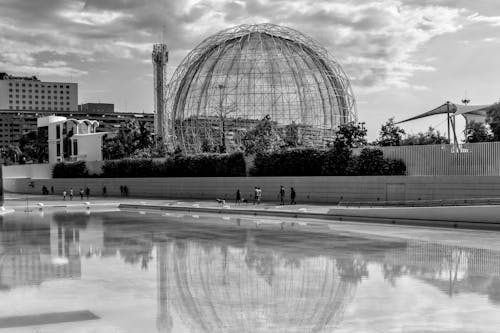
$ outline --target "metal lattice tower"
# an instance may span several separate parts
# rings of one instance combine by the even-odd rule
[[[165,94],[167,78],[168,49],[166,44],[163,43],[159,44],[153,44],[152,59],[154,74],[154,108],[155,115],[154,122],[156,135],[162,138],[165,143],[170,133],[168,124],[170,123],[169,113],[165,104]]]
[[[197,153],[222,143],[227,151],[239,149],[243,137],[256,123],[267,115],[281,128],[293,123],[299,126],[301,140],[305,146],[317,147],[325,145],[332,140],[336,126],[357,119],[355,100],[348,78],[340,66],[319,43],[295,30],[271,24],[243,25],[222,31],[204,40],[188,54],[173,75],[166,92],[167,108],[171,117],[167,122],[175,142],[188,152]]]

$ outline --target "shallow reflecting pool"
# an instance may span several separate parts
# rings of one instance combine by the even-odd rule
[[[284,224],[277,220],[221,216],[112,211],[99,213],[51,211],[26,213],[19,212],[2,217],[0,228],[0,332],[323,332],[500,332],[500,252],[476,247],[460,247],[413,239],[390,238],[350,232],[323,232],[301,227],[302,223]]]

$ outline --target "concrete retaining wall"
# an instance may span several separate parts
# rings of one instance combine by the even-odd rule
[[[54,165],[48,164],[26,164],[22,165],[18,165],[2,166],[3,178],[24,178],[47,179],[52,178],[52,166]]]
[[[49,187],[54,186],[55,192],[60,194],[65,189],[73,188],[76,194],[81,187],[89,186],[92,195],[101,195],[103,186],[107,187],[108,196],[120,196],[119,185],[127,185],[131,196],[141,197],[206,199],[223,198],[233,200],[235,191],[239,188],[244,198],[253,198],[253,186],[261,186],[263,193],[263,201],[277,201],[280,184],[285,186],[288,199],[290,187],[295,187],[298,202],[335,203],[339,201],[415,200],[463,199],[472,198],[485,198],[500,197],[500,177],[490,176],[425,176],[417,177],[395,176],[367,176],[363,177],[233,177],[221,178],[217,177],[209,178],[96,178],[74,179],[33,179],[36,188],[28,187],[29,178],[11,178],[4,179],[4,190],[10,192],[41,194],[42,185]]]

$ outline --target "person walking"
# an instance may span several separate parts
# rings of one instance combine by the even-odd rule
[[[51,193],[53,196],[54,192],[54,186],[51,186]]]
[[[89,200],[90,192],[90,190],[88,186],[85,188],[85,191],[86,199]]]
[[[124,193],[125,197],[128,197],[129,191],[127,186],[125,184],[124,187]]]
[[[70,201],[72,201],[74,193],[72,188],[70,188],[69,197],[70,197]]]
[[[105,185],[104,185],[102,189],[102,193],[103,197],[106,197],[107,195],[107,189]]]
[[[65,202],[67,194],[66,190],[63,190],[62,195],[63,193],[63,199]]]
[[[262,191],[260,187],[257,187],[257,204],[259,205],[261,202]]]
[[[83,200],[84,192],[82,188],[81,187],[79,192],[82,202]]]
[[[241,194],[239,189],[237,189],[236,194],[236,200],[235,204],[238,205],[241,203]]]
[[[254,206],[257,202],[258,196],[258,188],[256,187],[254,187],[254,197],[253,204]]]
[[[296,199],[296,193],[294,188],[292,187],[291,186],[290,195],[290,204],[292,205],[296,204],[295,197]]]
[[[284,204],[285,196],[285,188],[282,186],[280,186],[279,197],[280,195],[280,205],[284,205],[285,203]]]
[[[120,186],[120,190],[121,196],[124,196],[124,188],[121,184]]]

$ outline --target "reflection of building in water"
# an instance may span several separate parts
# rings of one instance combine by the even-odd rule
[[[256,245],[250,236],[245,246],[241,247],[191,239],[187,240],[178,239],[157,244],[158,290],[158,315],[157,324],[160,332],[170,332],[173,327],[172,317],[173,313],[193,332],[310,332],[331,331],[342,319],[344,311],[354,295],[357,279],[349,275],[342,277],[341,272],[353,272],[352,264],[324,255],[301,255],[295,252],[287,253],[287,249],[267,248]],[[341,267],[345,264],[350,267]]]
[[[4,225],[0,228],[1,242],[3,246],[0,255],[0,288],[13,288],[31,285],[39,285],[44,281],[57,279],[76,278],[81,277],[80,242],[82,225],[71,223],[58,222],[58,218],[54,215],[54,222],[49,224],[39,223],[36,227],[19,224]]]
[[[384,274],[388,280],[393,281],[398,277],[404,275],[410,275],[415,276],[441,289],[451,296],[463,292],[475,292],[489,295],[492,300],[500,297],[491,294],[495,289],[491,286],[500,284],[500,252],[483,249],[460,247],[417,241],[409,241],[406,249],[395,249],[387,252],[384,261]]]

